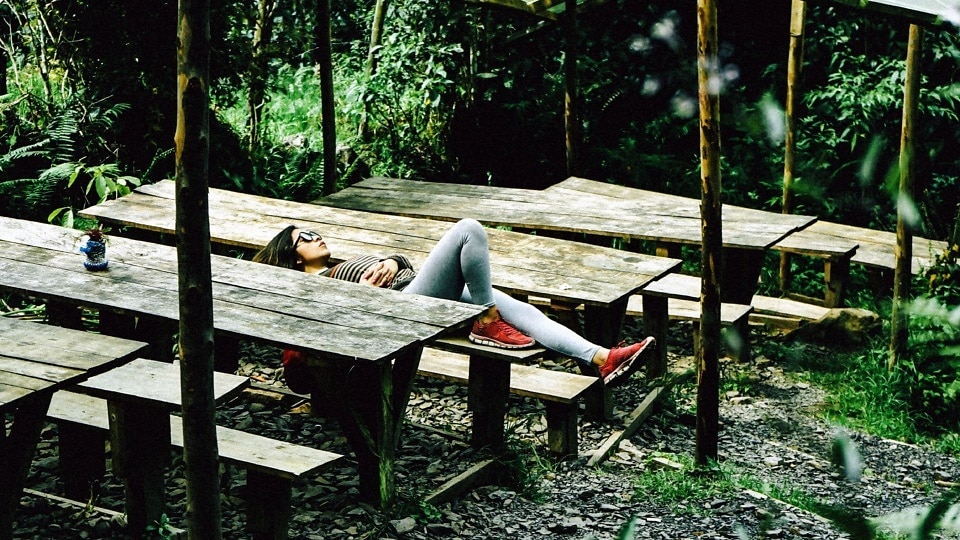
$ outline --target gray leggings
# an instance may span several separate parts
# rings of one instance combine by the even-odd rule
[[[488,307],[496,305],[503,319],[547,348],[586,364],[590,364],[599,347],[565,326],[551,319],[534,306],[518,300],[492,287],[487,236],[483,226],[474,219],[465,219],[458,222],[447,231],[430,253],[415,278],[402,292],[471,303]]]

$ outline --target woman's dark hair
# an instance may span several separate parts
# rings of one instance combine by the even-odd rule
[[[289,225],[280,232],[269,241],[266,246],[256,253],[253,257],[253,262],[263,263],[275,266],[303,271],[303,266],[302,262],[298,262],[294,246],[294,242],[291,237],[292,231],[299,228],[295,225]]]

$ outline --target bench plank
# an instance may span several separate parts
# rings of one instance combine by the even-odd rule
[[[541,400],[571,403],[580,397],[595,384],[599,382],[598,378],[568,372],[549,370],[532,366],[512,364],[510,379],[511,393]],[[421,357],[419,371],[423,375],[466,384],[469,380],[469,357],[465,355],[445,352],[430,348],[425,348]]]

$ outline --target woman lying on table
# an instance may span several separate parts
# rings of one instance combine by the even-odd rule
[[[487,236],[483,226],[475,220],[465,218],[449,229],[431,251],[420,270],[416,271],[404,255],[391,255],[387,257],[359,256],[331,266],[330,262],[331,252],[320,234],[290,226],[285,228],[254,256],[254,261],[333,278],[432,297],[460,301],[488,307],[474,323],[468,338],[474,343],[503,348],[526,348],[538,342],[545,347],[575,359],[582,366],[589,364],[596,366],[605,384],[614,385],[625,381],[642,363],[638,358],[654,349],[654,338],[648,337],[636,344],[609,349],[593,344],[565,326],[551,319],[535,307],[516,299],[492,287]],[[297,359],[297,352],[284,351],[285,365]]]

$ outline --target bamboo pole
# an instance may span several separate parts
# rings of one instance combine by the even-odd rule
[[[797,103],[799,99],[798,87],[803,62],[804,28],[806,9],[806,2],[802,0],[793,0],[791,12],[790,35],[788,58],[787,89],[785,111],[785,142],[782,214],[792,214],[794,209],[793,194],[793,183],[795,172],[796,142],[796,130],[795,119]],[[790,265],[790,255],[786,252],[781,252],[779,272],[780,288],[782,292],[786,292],[789,288],[791,278]]]
[[[905,354],[909,335],[908,317],[904,306],[910,297],[910,287],[912,276],[912,249],[913,233],[911,223],[905,214],[914,200],[914,172],[913,159],[916,145],[915,136],[915,119],[917,114],[921,75],[921,67],[923,28],[912,23],[909,33],[906,74],[899,163],[900,181],[897,201],[898,215],[895,255],[894,293],[891,326],[891,338],[888,368],[892,369],[900,358]]]
[[[214,412],[215,406],[213,387],[214,346],[209,223],[207,194],[209,186],[209,101],[210,0],[180,0],[178,16],[177,67],[177,125],[174,139],[176,151],[176,218],[179,301],[179,347],[182,364],[181,381],[184,451],[184,468],[186,480],[187,520],[189,538],[221,539],[221,514],[218,476],[219,464]]]
[[[577,174],[578,168],[578,156],[581,132],[579,110],[577,59],[578,38],[577,40],[577,0],[567,0],[565,11],[563,15],[565,45],[564,62],[565,96],[565,114],[566,170],[568,177]]]
[[[379,53],[379,49],[381,45],[385,14],[388,6],[388,0],[376,0],[374,14],[371,29],[371,34],[365,71],[367,79],[371,79],[376,72],[378,65]],[[365,141],[367,136],[367,120],[368,106],[365,100],[363,106],[363,112],[358,129],[358,136],[361,141]]]
[[[701,206],[702,228],[701,271],[701,331],[699,337],[696,436],[696,463],[703,467],[718,458],[719,394],[719,359],[721,340],[720,309],[720,286],[722,275],[722,222],[720,160],[719,88],[720,82],[718,61],[717,13],[716,0],[698,0],[698,87],[700,118],[700,145],[702,192]]]
[[[334,193],[338,179],[336,146],[337,148],[336,121],[336,112],[335,108],[330,21],[330,0],[318,0],[317,27],[317,44],[320,69],[321,103],[321,123],[323,138],[324,179],[321,193],[325,196]]]

